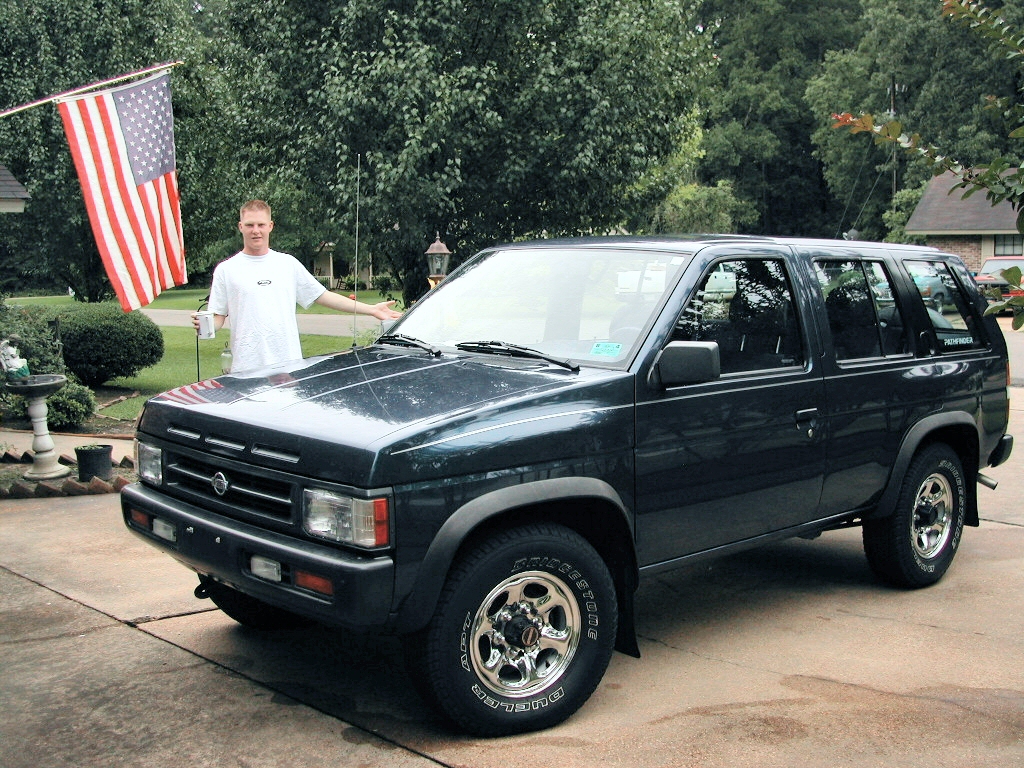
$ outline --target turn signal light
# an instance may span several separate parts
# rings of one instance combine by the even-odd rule
[[[333,584],[329,579],[313,574],[304,571],[296,570],[293,576],[295,586],[310,590],[326,596],[333,596]]]

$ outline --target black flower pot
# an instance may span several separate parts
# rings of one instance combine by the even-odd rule
[[[81,446],[75,448],[78,470],[79,481],[84,483],[90,481],[94,476],[104,480],[110,480],[113,474],[112,453],[112,445],[106,444],[95,444],[91,445]]]

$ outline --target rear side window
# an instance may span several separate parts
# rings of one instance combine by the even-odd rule
[[[746,258],[719,262],[704,277],[700,289],[684,310],[675,328],[672,339],[687,341],[713,341],[718,343],[722,374],[801,366],[804,361],[803,345],[789,278],[783,260]]]
[[[922,300],[937,340],[940,352],[951,352],[984,346],[983,338],[978,327],[978,322],[962,289],[945,263],[940,261],[923,261],[904,262]]]
[[[872,261],[830,259],[815,261],[815,271],[824,301],[835,354],[838,361],[906,354],[910,351],[905,321],[895,300],[896,292],[883,263]]]

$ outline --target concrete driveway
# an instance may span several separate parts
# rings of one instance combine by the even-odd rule
[[[464,766],[476,768],[607,766],[790,766],[1024,767],[1024,470],[1024,452],[1019,445],[1010,462],[987,473],[1001,482],[996,491],[979,488],[982,525],[966,531],[956,561],[942,583],[911,593],[889,589],[872,579],[862,553],[858,530],[827,533],[815,541],[795,540],[656,577],[640,586],[637,609],[642,659],[617,655],[592,699],[570,721],[542,733],[490,741],[449,732],[411,688],[397,640],[321,629],[267,633],[243,629],[191,593],[197,581],[186,569],[134,538],[122,525],[116,495],[2,502],[0,523],[0,767],[91,766]],[[1016,389],[1011,431],[1024,435],[1024,390]]]

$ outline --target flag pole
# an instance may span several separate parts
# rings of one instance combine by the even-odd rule
[[[141,70],[57,94],[35,101],[0,111],[0,118],[38,106],[67,98],[99,88],[117,83],[154,72],[165,70],[184,63],[181,60],[152,66]]]

